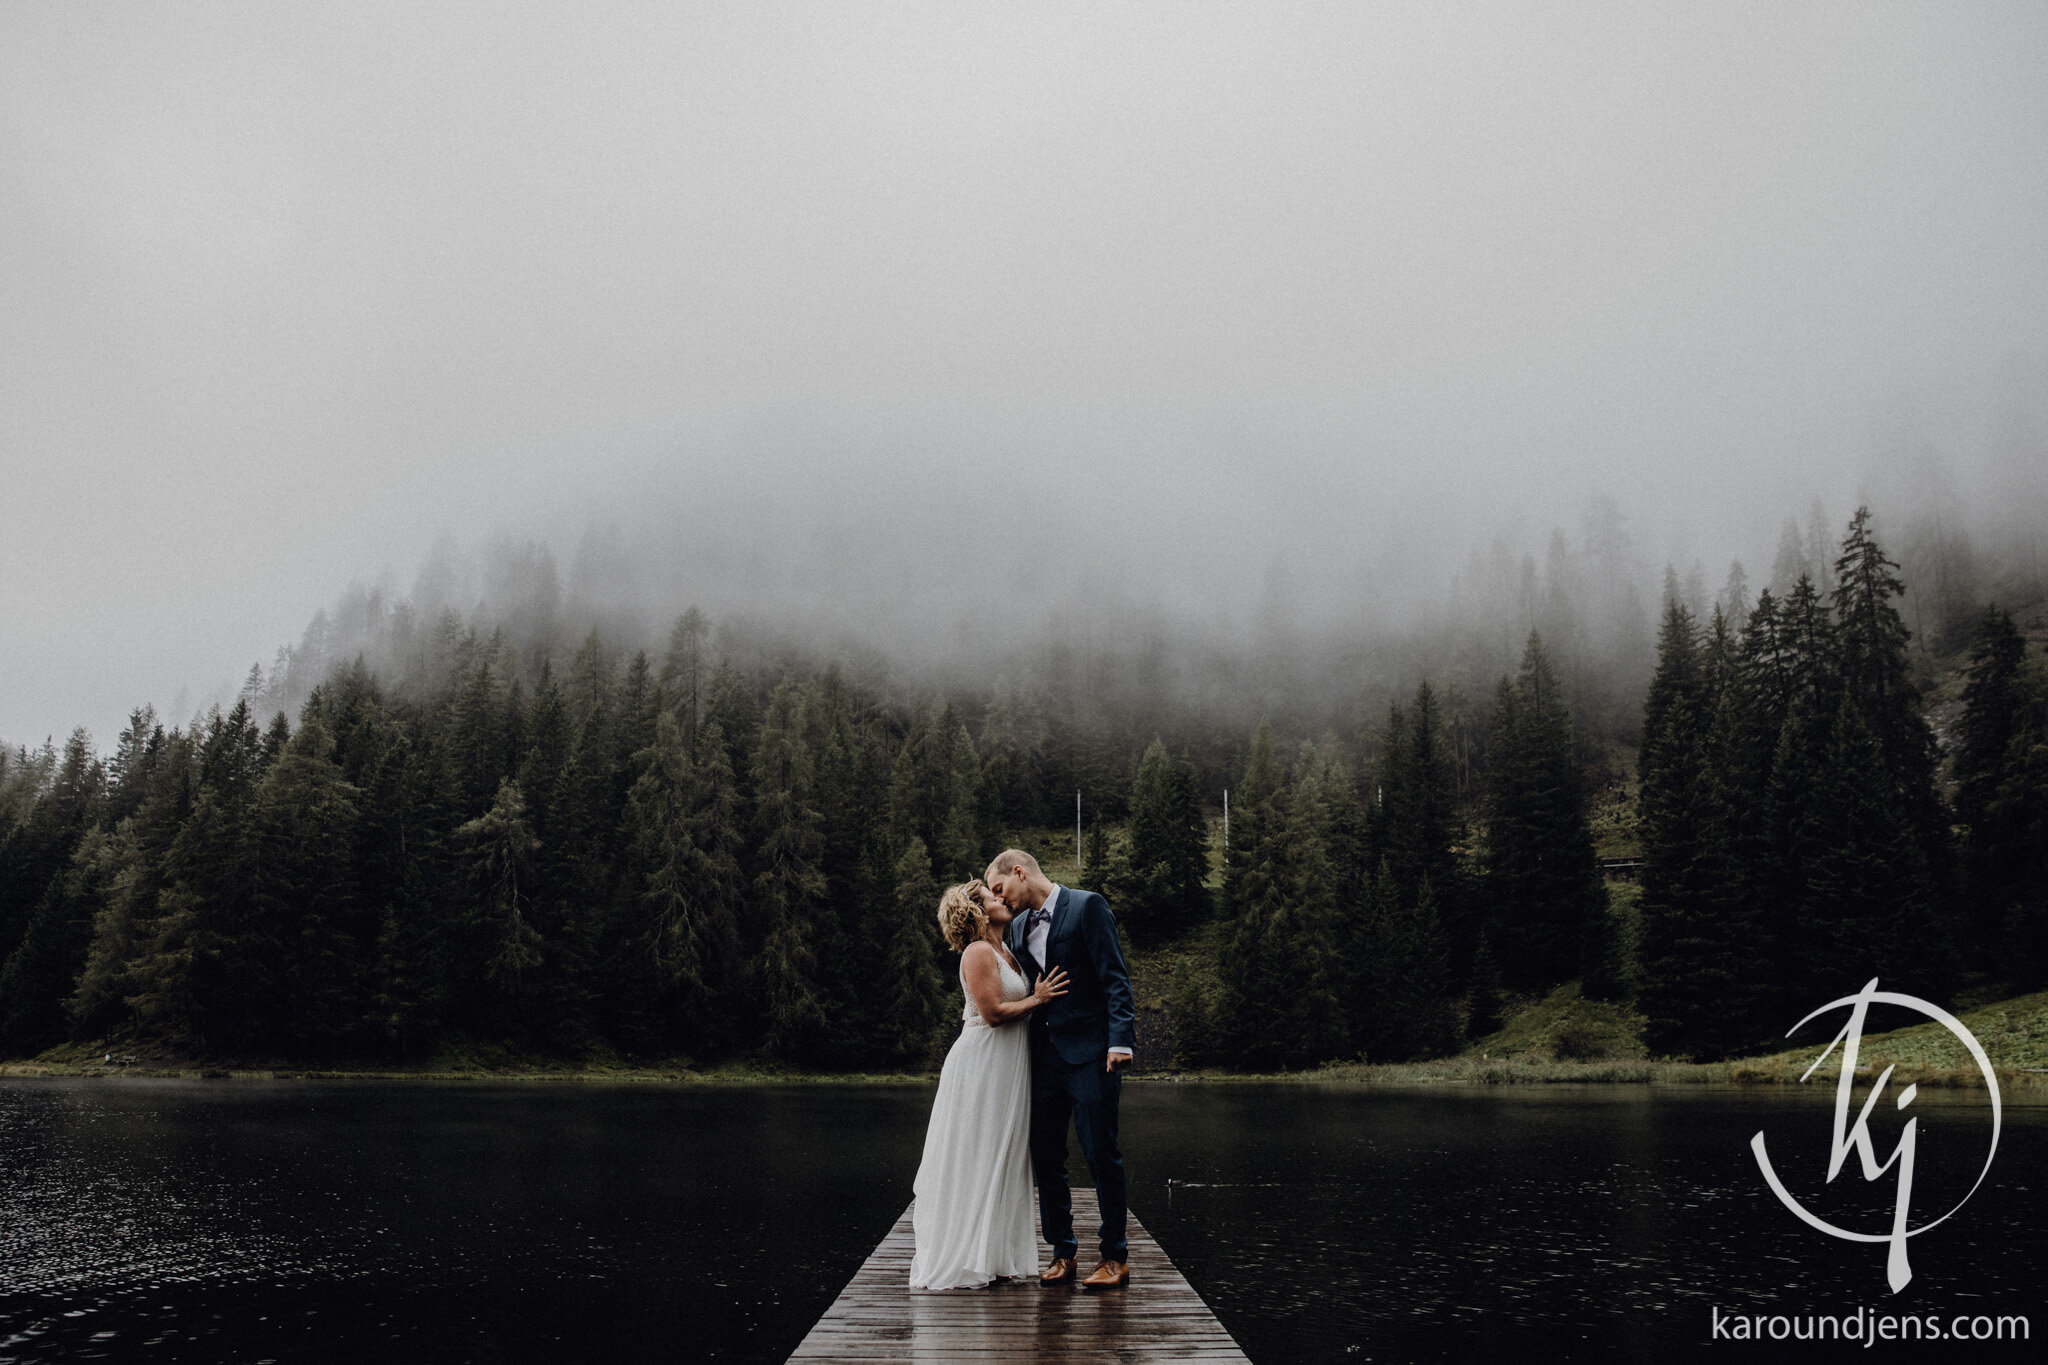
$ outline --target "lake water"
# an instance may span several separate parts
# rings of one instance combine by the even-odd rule
[[[906,1205],[932,1093],[928,1087],[435,1086],[403,1083],[0,1080],[0,1360],[782,1360]],[[1912,1241],[1913,1283],[1895,1299],[1884,1285],[1884,1248],[1836,1241],[1802,1226],[1763,1188],[1747,1143],[1760,1128],[1794,1192],[1824,1215],[1882,1231],[1894,1182],[1866,1186],[1853,1159],[1833,1187],[1823,1184],[1832,1110],[1825,1093],[1588,1087],[1382,1089],[1135,1082],[1125,1088],[1124,1127],[1134,1209],[1255,1361],[1469,1359],[1506,1350],[1583,1359],[1654,1359],[1708,1349],[1709,1312],[2019,1314],[2048,1331],[2048,1108],[2013,1106],[1986,1185],[1946,1224]],[[1989,1133],[1981,1100],[1922,1092],[1915,1208],[1948,1207],[1975,1179]],[[1880,1159],[1890,1154],[1898,1127],[1888,1100],[1874,1120]]]

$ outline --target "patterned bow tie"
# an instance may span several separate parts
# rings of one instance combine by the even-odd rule
[[[1031,912],[1027,918],[1027,927],[1034,927],[1040,923],[1048,921],[1052,913],[1049,908],[1040,908]]]

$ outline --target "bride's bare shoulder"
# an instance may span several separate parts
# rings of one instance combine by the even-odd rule
[[[963,962],[976,962],[984,960],[993,960],[996,956],[994,947],[984,939],[977,939],[967,945],[962,955]]]

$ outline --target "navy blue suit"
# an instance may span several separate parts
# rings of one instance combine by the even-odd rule
[[[1062,887],[1052,902],[1044,962],[1034,960],[1028,950],[1028,915],[1019,915],[1010,926],[1008,945],[1034,986],[1041,975],[1057,967],[1068,973],[1067,993],[1033,1011],[1028,1022],[1033,1083],[1030,1146],[1039,1194],[1041,1229],[1056,1257],[1076,1257],[1071,1195],[1066,1170],[1068,1126],[1072,1124],[1097,1191],[1102,1259],[1127,1261],[1127,1191],[1118,1139],[1118,1105],[1122,1075],[1105,1070],[1110,1047],[1134,1048],[1134,1002],[1112,912],[1101,894]]]

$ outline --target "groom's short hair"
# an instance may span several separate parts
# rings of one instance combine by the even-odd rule
[[[987,871],[987,875],[992,876],[1016,868],[1021,868],[1029,875],[1042,875],[1037,860],[1028,852],[1012,848],[999,853],[992,862]]]

